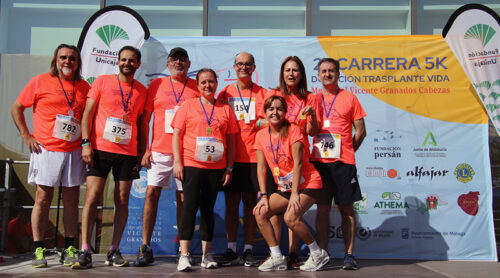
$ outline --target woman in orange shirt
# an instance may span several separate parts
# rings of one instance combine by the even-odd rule
[[[181,271],[188,271],[192,268],[189,258],[189,248],[193,235],[197,210],[200,209],[200,231],[202,242],[202,250],[203,254],[201,268],[216,268],[217,264],[210,253],[214,227],[214,218],[213,211],[218,191],[222,186],[226,186],[230,182],[234,161],[234,135],[240,130],[230,106],[216,101],[214,95],[217,88],[217,75],[212,69],[203,68],[198,71],[196,78],[201,97],[187,100],[181,105],[175,115],[171,125],[174,130],[172,142],[174,158],[174,176],[183,182],[184,201],[183,214],[179,229],[181,252],[177,269]]]
[[[287,106],[286,101],[283,97],[274,95],[267,98],[264,104],[264,111],[270,127],[261,129],[257,134],[255,146],[257,158],[257,172],[261,196],[260,200],[254,209],[254,214],[261,232],[270,248],[271,256],[258,269],[262,271],[287,270],[286,259],[281,253],[276,235],[270,220],[271,217],[284,212],[284,219],[287,226],[307,244],[310,250],[310,258],[299,268],[304,271],[315,271],[320,269],[329,262],[329,256],[327,252],[319,247],[310,233],[306,224],[302,222],[301,217],[316,201],[317,194],[322,185],[321,177],[309,160],[309,150],[304,147],[307,140],[299,126],[289,123],[285,116],[287,112]],[[277,190],[268,197],[266,187],[266,178],[267,164],[271,170],[274,181],[277,185]]]

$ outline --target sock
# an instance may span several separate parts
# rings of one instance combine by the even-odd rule
[[[253,245],[249,244],[245,244],[244,248],[245,252],[247,250],[251,250],[252,252],[253,248]]]
[[[35,250],[39,247],[44,248],[44,242],[43,240],[41,241],[34,241],[33,246],[34,244],[34,248]]]
[[[85,251],[90,252],[91,251],[90,246],[89,244],[82,244],[82,250],[87,250]]]
[[[271,256],[276,258],[277,256],[278,258],[282,257],[282,255],[279,245],[277,246],[270,247],[271,255]]]
[[[308,244],[308,247],[312,254],[316,255],[316,256],[321,254],[321,248],[318,246],[316,241],[314,241],[310,244]]]
[[[234,252],[236,253],[236,249],[237,243],[235,242],[228,242],[228,249],[230,249]]]
[[[66,246],[63,248],[67,249],[70,246],[74,246],[75,240],[75,238],[73,237],[65,237],[65,242],[64,246]]]
[[[112,253],[119,247],[115,245],[111,245],[108,251],[108,253]]]

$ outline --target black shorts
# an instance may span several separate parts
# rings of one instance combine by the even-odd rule
[[[317,200],[319,196],[321,193],[321,189],[306,189],[299,190],[299,194],[304,194],[309,196]],[[291,196],[291,192],[289,191],[284,192],[280,191],[276,191],[275,194],[278,194],[283,197],[289,200]]]
[[[275,182],[273,174],[268,166],[267,165],[266,178],[266,192],[268,195],[269,196],[277,191],[277,185]]]
[[[112,153],[104,151],[94,150],[93,157],[94,166],[87,165],[87,169],[86,176],[97,176],[106,179],[108,175],[110,170],[112,170],[114,179],[116,181],[126,181],[140,178],[139,177],[140,164],[138,165],[137,157],[128,155]]]
[[[255,193],[259,191],[259,188],[257,176],[257,163],[243,163],[235,162],[232,174],[232,178],[230,182],[224,189],[224,191],[229,192],[253,192]]]
[[[337,161],[332,163],[328,163],[312,162],[315,167],[319,172],[323,182],[323,187],[316,204],[323,205],[327,205],[332,203],[332,197],[337,205],[344,205],[351,204],[362,199],[359,183],[357,175],[356,165],[346,164],[340,161]]]

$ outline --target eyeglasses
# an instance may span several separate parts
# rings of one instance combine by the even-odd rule
[[[170,57],[168,58],[170,62],[176,62],[174,61],[184,62],[188,61],[188,58],[187,57],[179,56],[172,56],[174,57]]]
[[[59,56],[59,59],[63,60],[63,61],[67,59],[70,59],[68,60],[72,62],[76,61],[76,57],[74,56],[66,56],[62,55],[64,56]]]
[[[246,63],[240,62],[236,63],[235,62],[235,66],[237,66],[239,68],[245,67],[249,68],[253,66],[254,66],[254,64],[250,62]]]

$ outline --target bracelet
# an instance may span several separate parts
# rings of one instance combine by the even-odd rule
[[[87,137],[86,139],[82,139],[81,142],[81,146],[86,146],[90,144],[90,141]]]
[[[259,118],[256,125],[258,126],[256,127],[260,127],[261,121],[263,119]]]
[[[233,166],[227,166],[226,169],[227,171],[232,172],[233,170]]]
[[[268,196],[267,192],[260,192],[260,197],[263,198],[268,198]]]

